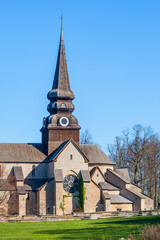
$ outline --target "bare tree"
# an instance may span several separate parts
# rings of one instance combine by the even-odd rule
[[[139,125],[135,125],[130,133],[128,130],[123,131],[121,137],[116,137],[113,145],[108,145],[108,151],[112,160],[116,163],[118,168],[123,167],[127,167],[129,170],[132,182],[141,188],[143,192],[154,198],[155,202],[155,207],[158,207],[160,200],[160,140],[157,134],[155,134],[151,128],[146,128]]]
[[[18,206],[17,189],[16,191],[15,181],[14,177],[11,175],[9,175],[7,179],[0,179],[0,213],[3,215],[7,215],[11,213],[17,213]]]
[[[85,131],[81,133],[80,140],[80,144],[93,144],[93,140],[91,135],[87,129]]]

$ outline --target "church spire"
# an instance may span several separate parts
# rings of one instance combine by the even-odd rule
[[[63,16],[61,16],[61,28],[60,41],[58,54],[56,67],[54,79],[52,88],[50,92],[48,94],[48,99],[52,102],[53,102],[58,99],[68,99],[73,100],[75,97],[74,93],[71,91],[70,86],[68,72],[66,58],[64,43],[63,38]],[[50,112],[49,108],[48,111]]]
[[[63,36],[63,16],[61,16],[61,27],[60,40],[58,54],[56,67],[53,84],[52,88],[48,94],[48,99],[51,101],[48,105],[47,109],[50,114],[48,117],[43,119],[43,127],[41,128],[42,136],[42,141],[46,154],[50,154],[54,150],[63,142],[71,138],[77,143],[79,143],[79,133],[80,127],[78,124],[78,119],[71,113],[75,110],[72,101],[75,97],[74,93],[71,90],[69,80],[67,65],[64,45]]]

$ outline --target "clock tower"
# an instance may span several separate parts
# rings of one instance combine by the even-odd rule
[[[45,152],[48,156],[52,152],[61,144],[65,141],[71,138],[77,143],[79,143],[79,134],[80,126],[78,125],[78,121],[76,117],[72,115],[74,108],[72,101],[75,97],[74,93],[71,90],[70,86],[67,66],[63,36],[63,25],[61,22],[61,29],[59,49],[58,54],[56,67],[54,79],[52,89],[49,91],[47,96],[50,102],[48,105],[47,109],[50,114],[48,117],[43,119],[43,125],[41,129],[42,135],[42,143],[44,147]]]

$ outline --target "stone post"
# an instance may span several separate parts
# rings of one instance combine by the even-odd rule
[[[26,215],[26,195],[24,194],[19,194],[19,216],[23,216]]]

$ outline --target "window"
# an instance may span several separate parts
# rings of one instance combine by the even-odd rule
[[[29,193],[27,193],[27,200],[31,200],[29,198]]]
[[[70,160],[74,159],[73,158],[72,154],[70,154]]]
[[[123,210],[121,209],[117,209],[117,211],[121,212]]]
[[[32,177],[35,177],[35,169],[36,171],[35,167],[36,168],[34,164],[32,167]]]
[[[97,174],[97,177],[99,177],[99,174]]]
[[[2,166],[0,164],[0,177],[2,177]]]
[[[78,184],[79,182],[77,177],[73,175],[68,175],[64,178],[63,183],[63,187],[66,192],[73,194],[77,191],[78,191]]]

